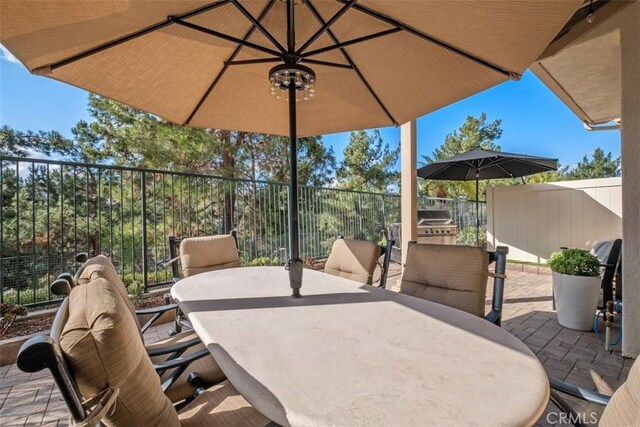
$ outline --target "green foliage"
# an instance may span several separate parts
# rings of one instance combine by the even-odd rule
[[[547,263],[551,270],[558,273],[577,276],[600,276],[600,263],[597,257],[592,254],[588,250],[571,248],[559,251],[552,254]]]
[[[517,185],[521,183],[528,184],[537,184],[562,181],[566,179],[562,172],[562,168],[557,171],[551,171],[528,176],[520,178],[520,183],[517,179],[515,180],[507,180],[513,185]]]
[[[577,166],[572,169],[565,167],[562,172],[566,179],[591,179],[613,177],[620,176],[621,172],[621,158],[618,157],[614,159],[611,152],[606,154],[601,148],[596,148],[591,158],[584,156],[582,161],[578,162]]]
[[[280,257],[257,257],[245,263],[243,263],[247,266],[278,266],[282,265],[282,263],[279,258]]]
[[[137,308],[141,306],[143,302],[144,296],[144,286],[142,282],[143,281],[135,280],[131,282],[131,284],[127,286],[127,290],[130,298],[135,307]]]
[[[461,245],[472,246],[476,246],[476,226],[470,226],[458,230],[457,239],[457,243]],[[487,230],[486,225],[482,225],[479,229],[479,241],[478,246],[484,248],[486,247],[486,234]]]
[[[27,316],[28,312],[27,308],[23,306],[18,304],[6,303],[2,303],[0,306],[0,325],[3,335],[9,329],[15,320],[19,317]]]
[[[459,129],[447,135],[442,145],[434,150],[431,155],[423,156],[424,165],[434,161],[443,160],[456,155],[461,154],[474,148],[479,147],[486,150],[501,151],[501,147],[494,142],[501,138],[503,132],[500,118],[488,124],[486,113],[482,113],[480,117],[468,116]],[[435,197],[442,197],[453,198],[460,197],[475,200],[475,181],[447,181],[421,180],[420,194]],[[500,180],[487,181],[480,181],[479,188],[480,200],[486,193],[486,186],[496,184]]]
[[[479,147],[486,150],[501,151],[501,147],[494,142],[501,138],[503,131],[501,127],[501,120],[497,119],[490,123],[486,123],[487,118],[486,113],[482,112],[480,117],[467,116],[464,122],[459,129],[447,135],[442,145],[434,150],[430,156],[424,156],[425,160],[429,162],[446,159],[455,155],[461,154],[474,148]]]
[[[288,163],[289,155],[289,139],[282,136],[250,134],[252,150],[250,154],[252,163],[256,170],[255,177],[278,182],[288,182],[290,178],[290,168]],[[299,138],[297,142],[298,148],[298,177],[300,185],[321,186],[329,184],[332,180],[336,165],[335,155],[332,147],[325,146],[320,136]]]
[[[399,148],[394,150],[390,149],[389,144],[384,142],[378,129],[369,132],[363,131],[351,132],[349,142],[344,151],[344,159],[336,171],[336,175],[340,187],[353,190],[385,192],[388,186],[397,180],[398,176],[395,167],[399,154]]]
[[[54,131],[46,132],[42,131],[36,132],[31,131],[23,132],[12,129],[5,125],[0,130],[0,156],[6,156],[27,157],[35,152],[39,152],[46,155],[61,154],[65,155],[75,150],[73,149],[74,142],[64,137],[59,133]]]

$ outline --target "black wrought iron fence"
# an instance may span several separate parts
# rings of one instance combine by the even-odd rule
[[[80,252],[109,255],[127,284],[138,281],[147,288],[168,283],[171,270],[163,265],[168,258],[167,235],[183,237],[227,233],[236,229],[243,263],[252,264],[279,264],[288,257],[288,186],[283,183],[224,178],[215,176],[59,161],[0,157],[0,301],[32,305],[48,304],[53,298],[47,286],[58,273],[75,270],[75,255]],[[300,187],[301,256],[326,256],[336,235],[376,241],[384,240],[389,223],[400,221],[400,199],[398,195],[348,191],[330,188]],[[419,198],[419,208],[450,208],[461,231],[475,226],[475,204],[457,200]]]

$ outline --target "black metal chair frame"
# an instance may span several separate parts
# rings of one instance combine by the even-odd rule
[[[64,325],[68,317],[68,298],[65,297],[54,319],[51,330],[50,335],[39,335],[31,338],[22,345],[17,356],[17,366],[24,372],[31,373],[38,372],[44,369],[49,369],[75,423],[81,423],[93,418],[101,411],[106,410],[105,405],[110,405],[114,403],[117,390],[107,389],[94,398],[87,400],[81,394],[61,349],[59,339]],[[192,362],[209,355],[209,351],[205,348],[185,356],[169,358],[153,366],[160,377],[166,370],[175,369],[162,384],[163,393],[181,376]],[[196,372],[190,374],[189,379],[191,384],[194,388],[194,398],[200,391],[201,379]],[[156,349],[153,354],[167,354],[176,352],[180,346],[165,346],[163,351]],[[193,399],[179,403],[175,408],[181,408]],[[58,286],[63,285],[59,281]]]
[[[384,289],[386,288],[386,284],[389,268],[391,257],[392,249],[395,243],[394,239],[388,239],[385,246],[380,245],[381,252],[384,256],[383,261],[381,268],[381,273],[380,282],[378,286]]]
[[[495,267],[494,272],[489,273],[490,277],[493,277],[493,293],[492,298],[491,311],[485,315],[485,319],[498,326],[501,326],[504,297],[504,286],[506,278],[506,270],[508,247],[502,246],[498,246],[495,252],[487,251],[489,258],[489,264],[495,263]],[[409,241],[407,245],[417,244],[417,241]]]
[[[589,425],[581,421],[591,421],[583,419],[559,393],[565,394],[581,400],[603,406],[607,405],[611,397],[594,391],[585,389],[553,378],[549,379],[551,388],[550,397],[550,401],[554,403],[561,411],[567,415],[567,419],[575,426],[580,427]]]
[[[386,245],[378,245],[381,251],[381,255],[384,255],[383,261],[381,265],[381,275],[379,279],[379,284],[376,286],[384,289],[386,288],[386,284],[391,255],[392,248],[395,243],[395,241],[391,239],[387,239]],[[338,234],[337,239],[344,239],[344,236]]]

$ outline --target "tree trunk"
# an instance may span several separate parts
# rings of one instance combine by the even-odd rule
[[[233,220],[235,213],[234,200],[235,183],[232,181],[228,181],[224,186],[224,199],[223,232],[228,234],[233,227]],[[222,151],[222,175],[231,178],[235,177],[235,155],[231,142],[231,133],[228,131],[222,131],[223,150]]]

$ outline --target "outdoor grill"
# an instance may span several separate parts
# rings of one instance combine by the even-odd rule
[[[417,210],[418,223],[417,230],[417,243],[442,244],[456,244],[457,232],[457,227],[453,222],[451,214],[449,210]]]
[[[436,210],[417,210],[417,243],[438,244],[446,244],[455,245],[457,241],[457,226],[454,222],[449,210],[441,209]],[[401,223],[394,223],[390,225],[390,238],[395,240],[395,244],[393,248],[391,257],[394,262],[401,262],[401,249],[402,245],[401,232]]]

